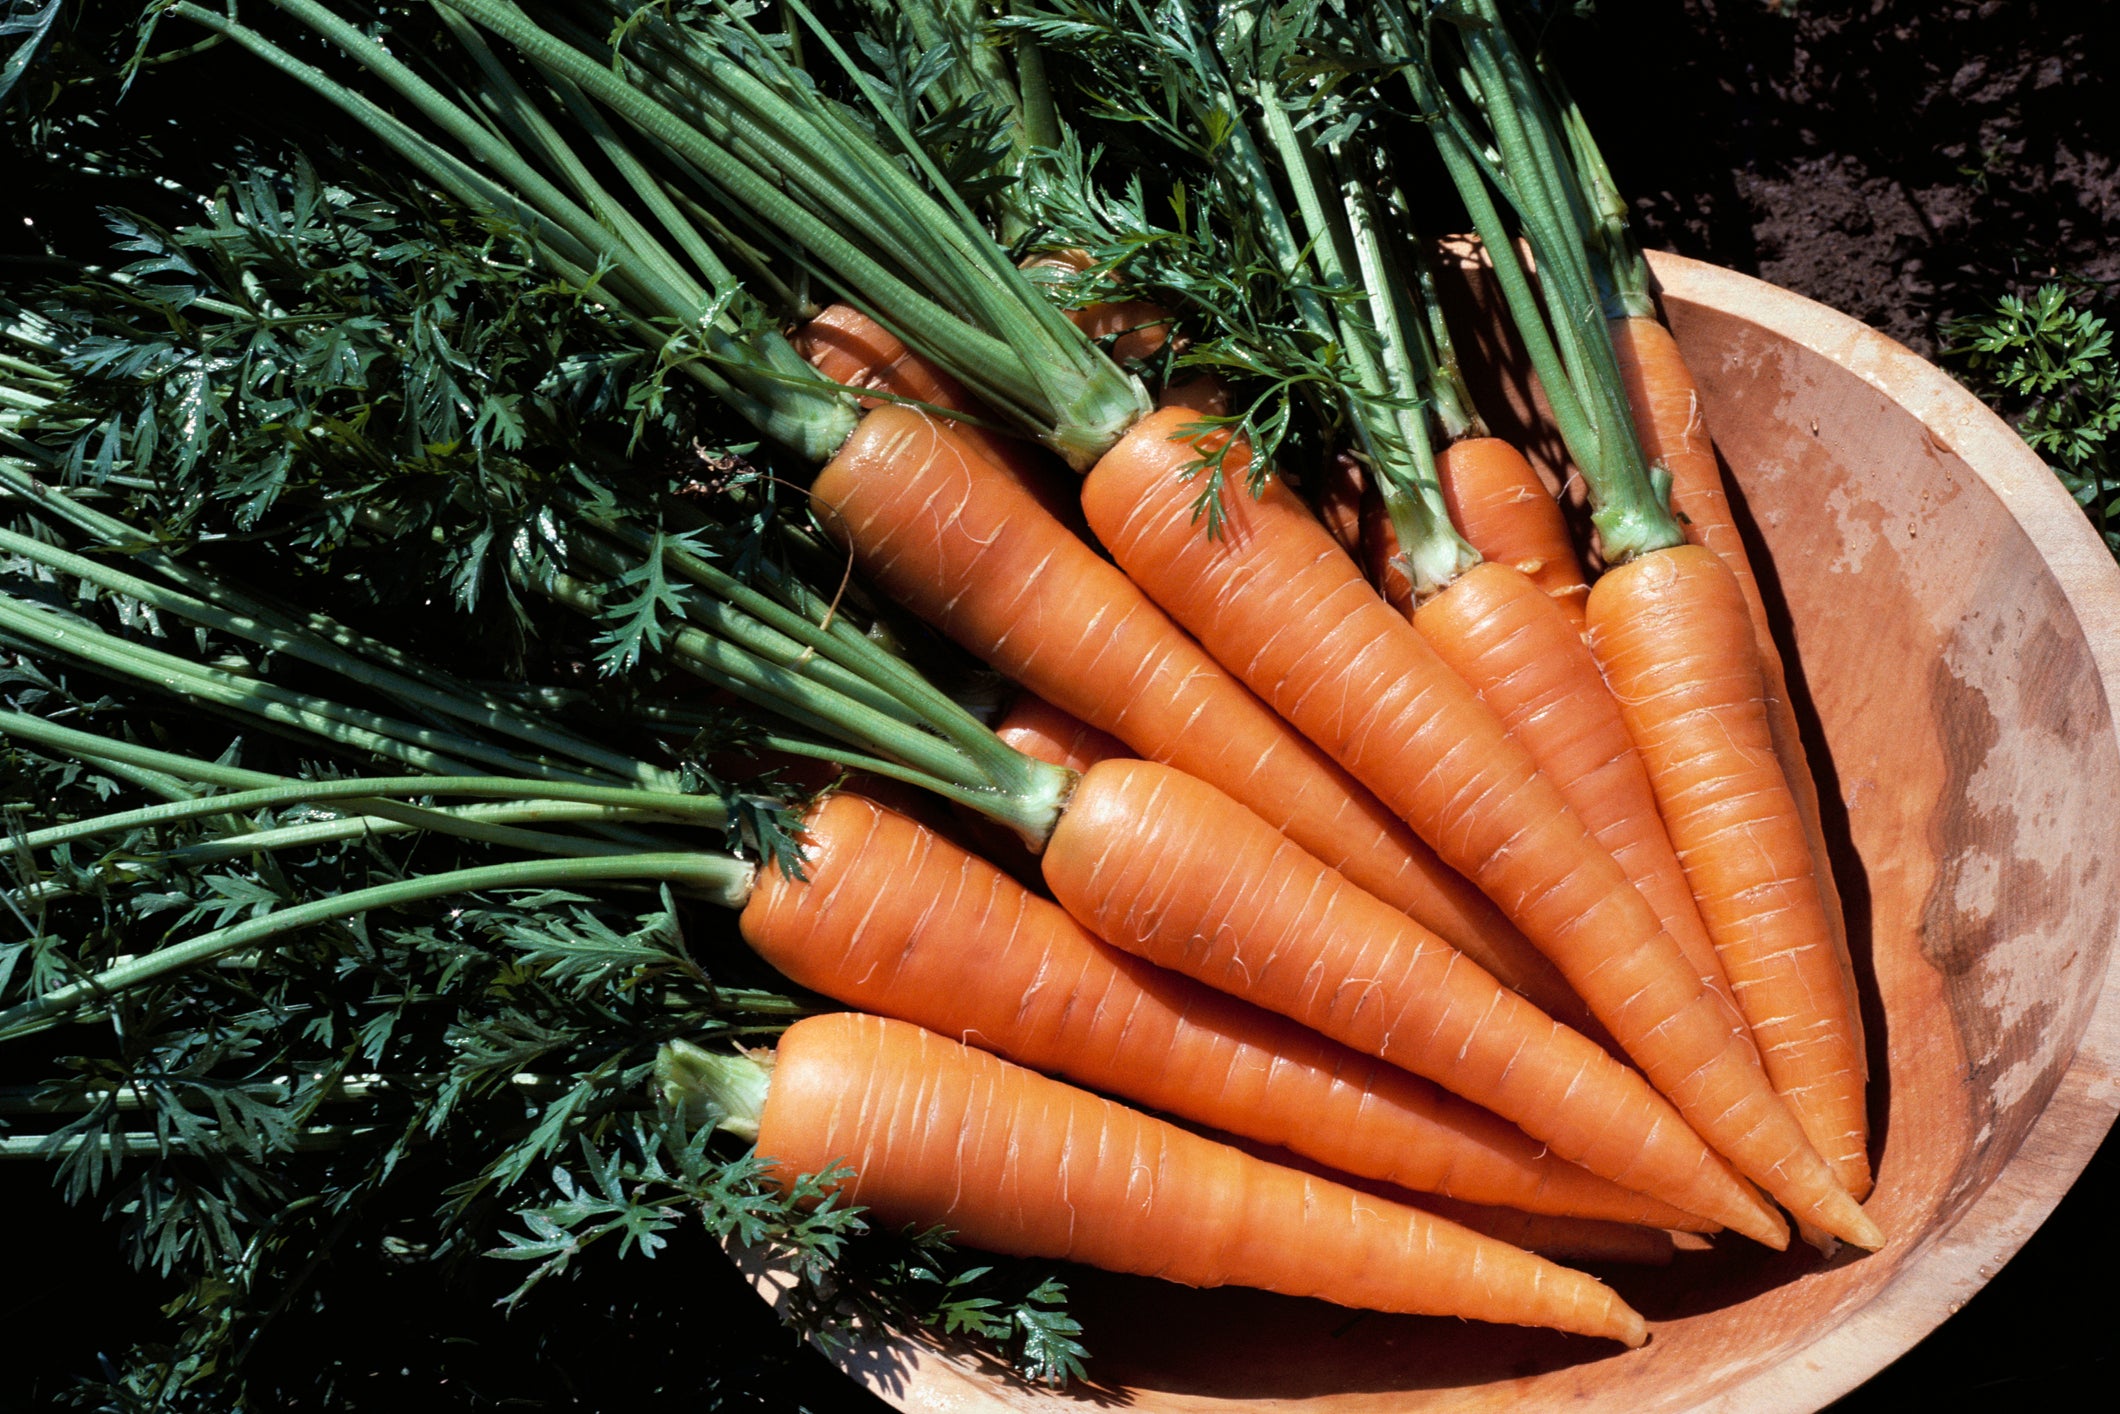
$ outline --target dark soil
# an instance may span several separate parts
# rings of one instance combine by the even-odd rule
[[[2103,88],[2120,58],[2120,7],[2016,0],[1871,0],[1855,3],[1800,0],[1640,0],[1606,4],[1589,23],[1571,23],[1564,62],[1624,189],[1634,198],[1644,242],[1755,274],[1851,314],[1928,355],[1943,321],[1988,309],[1999,295],[2058,275],[2108,283],[2120,277],[2120,107]],[[1621,76],[1644,75],[1656,92]]]

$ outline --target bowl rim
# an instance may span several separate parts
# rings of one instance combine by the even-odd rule
[[[1701,1414],[1810,1414],[1855,1389],[1920,1343],[1984,1287],[2050,1215],[2120,1118],[2120,947],[2113,947],[2083,1034],[2049,1101],[1989,1185],[1946,1226],[1924,1237],[1924,1250],[1904,1261],[1885,1286],[1810,1343],[1733,1389],[1694,1406]],[[2120,748],[2120,626],[2120,591],[2120,566],[2050,469],[1997,414],[1946,373],[1882,333],[1832,308],[1740,272],[1669,252],[1647,254],[1659,297],[1736,315],[1853,373],[1915,417],[1935,442],[1957,456],[1999,497],[2040,554],[2082,629],[2109,711],[2105,723]],[[889,1404],[913,1414],[1008,1414],[1023,1408],[956,1364],[930,1339],[867,1327],[824,1354],[843,1374]],[[762,1252],[730,1246],[729,1255],[765,1300],[774,1305],[795,1279]]]

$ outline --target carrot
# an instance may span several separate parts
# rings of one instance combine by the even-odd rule
[[[1170,312],[1149,300],[1120,300],[1092,303],[1065,311],[1068,319],[1089,338],[1104,344],[1113,359],[1122,362],[1148,358],[1162,350],[1170,336]],[[1025,263],[1025,270],[1044,268],[1077,273],[1087,270],[1094,263],[1087,253],[1075,248],[1041,254]]]
[[[1228,454],[1233,484],[1222,491],[1223,535],[1210,539],[1195,524],[1189,469],[1201,450],[1177,436],[1184,415],[1159,412],[1140,422],[1088,475],[1083,494],[1089,523],[1129,575],[1212,652],[1419,830],[1444,858],[1476,881],[1559,967],[1628,1053],[1714,1147],[1799,1216],[1862,1247],[1881,1246],[1882,1234],[1840,1187],[1770,1086],[1747,1042],[1729,1031],[1724,1013],[1636,891],[1476,696],[1439,661],[1417,632],[1373,593],[1330,537],[1281,483],[1270,480],[1257,498],[1241,490],[1242,448]]]
[[[1210,1132],[1206,1135],[1265,1161],[1349,1186],[1377,1197],[1407,1205],[1521,1249],[1562,1263],[1622,1263],[1630,1265],[1667,1266],[1673,1259],[1676,1249],[1673,1232],[1632,1223],[1585,1217],[1526,1212],[1507,1207],[1468,1202],[1428,1192],[1410,1193],[1373,1180],[1336,1172],[1301,1155],[1234,1135]],[[1686,1232],[1688,1240],[1710,1245],[1708,1236]]]
[[[1440,482],[1450,519],[1486,560],[1514,566],[1560,604],[1580,631],[1589,588],[1559,503],[1520,451],[1502,438],[1482,437],[1457,440],[1436,457]]]
[[[1672,1233],[1657,1228],[1605,1220],[1527,1213],[1503,1207],[1485,1207],[1433,1195],[1419,1195],[1410,1200],[1410,1205],[1507,1244],[1564,1263],[1620,1263],[1637,1266],[1668,1266],[1676,1251]]]
[[[1516,569],[1488,561],[1466,573],[1414,612],[1414,626],[1442,660],[1480,695],[1645,899],[1705,986],[1726,1009],[1726,1021],[1740,1036],[1749,1032],[1663,821],[1649,775],[1598,664],[1565,606]]]
[[[1333,1168],[1396,1185],[1535,1212],[1689,1228],[1708,1226],[1672,1207],[1566,1164],[1507,1123],[1424,1080],[1338,1046],[1281,1018],[1141,961],[1096,939],[1056,904],[1033,895],[988,864],[906,818],[857,796],[835,794],[806,818],[806,879],[765,871],[741,917],[742,935],[767,961],[799,984],[848,1005],[900,1018],[1129,1101],[1305,1155]]]
[[[820,522],[851,547],[860,566],[885,592],[1006,675],[1145,756],[1211,781],[1353,881],[1433,929],[1495,976],[1564,1021],[1596,1025],[1556,971],[1469,882],[1445,866],[1397,818],[1280,719],[1185,635],[1132,584],[939,422],[908,409],[889,407],[874,410],[812,485]],[[1186,421],[1194,415],[1173,409],[1158,416]]]
[[[1452,671],[1479,695],[1643,896],[1717,1002],[1733,1032],[1746,1035],[1746,1025],[1659,815],[1652,785],[1592,654],[1582,639],[1588,592],[1557,504],[1521,455],[1501,439],[1466,436],[1435,460],[1452,518],[1484,560],[1432,591],[1419,606],[1383,494],[1373,486],[1364,499],[1362,528],[1369,577]]]
[[[1688,542],[1714,551],[1736,578],[1753,626],[1763,680],[1764,700],[1775,753],[1799,811],[1813,863],[1813,871],[1848,996],[1857,995],[1844,918],[1824,838],[1818,790],[1791,703],[1785,669],[1746,550],[1732,515],[1718,461],[1704,422],[1699,391],[1670,332],[1660,321],[1642,315],[1610,319],[1607,324],[1645,453],[1672,474],[1671,498]],[[1860,1063],[1868,1071],[1861,1043],[1861,1018],[1857,1008],[1850,1012]]]
[[[959,412],[975,412],[978,403],[959,381],[916,354],[886,328],[848,304],[833,304],[808,321],[792,338],[797,350],[827,378],[853,388],[873,390]],[[888,399],[864,399],[865,406],[880,406]]]
[[[1644,1321],[1597,1281],[1405,1207],[1268,1163],[902,1022],[857,1015],[806,1018],[782,1035],[756,1125],[757,1148],[783,1183],[845,1163],[854,1171],[836,1190],[885,1225],[945,1226],[967,1245],[1013,1255],[1067,1259],[1198,1287],[1238,1284],[1360,1308],[1544,1326],[1642,1345]]]
[[[1115,738],[1067,714],[1030,691],[1021,692],[995,729],[995,734],[1012,747],[1038,759],[1080,772],[1102,760],[1128,755],[1125,745]]]
[[[1617,1182],[1776,1246],[1786,1241],[1786,1228],[1640,1077],[1585,1038],[1550,1020],[1405,916],[1355,887],[1208,785],[1154,763],[1114,759],[1087,771],[1043,854],[1044,877],[1060,905],[1107,942],[1283,1015],[1355,1049],[1422,1075],[1517,1124],[1561,1157]]]
[[[1559,603],[1579,632],[1589,590],[1560,507],[1521,453],[1500,438],[1472,437],[1454,442],[1436,457],[1437,474],[1450,520],[1483,559],[1515,567]],[[1361,515],[1362,559],[1371,582],[1393,607],[1410,616],[1414,609],[1412,583],[1398,559],[1399,542],[1381,494],[1373,490],[1364,498]]]
[[[1589,602],[1593,643],[1631,732],[1650,768],[1660,805],[1772,1080],[1848,1192],[1861,1196],[1870,1189],[1860,1043],[1803,831],[1773,747],[1748,618],[1736,576],[1706,547],[1683,546],[1635,561],[1601,576]]]
[[[847,304],[833,304],[805,324],[793,339],[796,349],[828,379],[854,388],[874,390],[951,412],[979,415],[984,411],[963,384],[913,351],[876,321]],[[1040,505],[1078,535],[1084,529],[1073,489],[1055,474],[1048,457],[1026,442],[968,423],[953,423],[954,433],[1034,495]],[[871,409],[888,404],[888,399],[865,398],[862,405]]]

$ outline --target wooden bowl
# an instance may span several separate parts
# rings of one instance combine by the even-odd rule
[[[2120,682],[2120,572],[2051,473],[1994,415],[1945,375],[1880,334],[1815,303],[1741,275],[1673,256],[1654,261],[1670,322],[1702,385],[1706,419],[1733,473],[1769,604],[1776,607],[1819,782],[1868,1025],[1877,1190],[1867,1207],[1892,1238],[1879,1254],[1773,1254],[1734,1239],[1661,1270],[1603,1272],[1653,1323],[1650,1345],[1628,1353],[1601,1342],[1444,1320],[1377,1316],[1239,1290],[1197,1291],[1081,1270],[1070,1273],[1095,1383],[1060,1393],[1026,1386],[974,1351],[874,1331],[836,1357],[848,1374],[899,1407],[917,1411],[1055,1410],[1110,1403],[1138,1411],[1479,1411],[1509,1409],[1812,1411],[1863,1382],[1956,1311],[2023,1243],[2082,1169],[2120,1108],[2120,1006],[2114,983],[2120,880],[2109,849],[2120,768],[2113,702]],[[752,1275],[770,1296],[780,1278],[753,1260]]]

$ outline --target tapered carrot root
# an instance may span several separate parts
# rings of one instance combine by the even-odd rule
[[[1035,896],[988,864],[906,819],[856,796],[833,796],[806,819],[807,880],[764,875],[740,920],[744,937],[774,966],[799,984],[852,1006],[894,1016],[1135,1103],[1309,1156],[1332,1169],[1479,1203],[1663,1226],[1703,1227],[1678,1210],[1560,1161],[1518,1129],[1437,1087],[1099,941],[1057,905]]]
[[[758,1148],[786,1178],[842,1162],[854,1170],[841,1191],[887,1225],[947,1226],[967,1245],[1014,1255],[1069,1259],[1203,1288],[1233,1283],[1370,1310],[1443,1315],[1548,1327],[1641,1345],[1646,1323],[1601,1283],[1449,1223],[1250,1156],[905,1023],[865,1015],[807,1018],[782,1036],[759,1126]]]
[[[1400,1202],[1521,1249],[1558,1262],[1664,1266],[1672,1262],[1676,1249],[1673,1232],[1638,1224],[1594,1218],[1527,1212],[1511,1208],[1468,1202],[1428,1192],[1408,1192],[1384,1182],[1338,1172],[1304,1156],[1234,1135],[1211,1133],[1207,1136],[1226,1142],[1252,1156],[1336,1182],[1393,1202]],[[1708,1236],[1687,1232],[1687,1241],[1708,1245]]]
[[[1841,904],[1825,844],[1818,791],[1789,696],[1785,667],[1772,633],[1755,575],[1731,512],[1717,459],[1702,415],[1699,391],[1668,329],[1652,318],[1625,318],[1608,323],[1644,451],[1652,464],[1663,464],[1673,477],[1671,499],[1690,543],[1712,549],[1737,578],[1754,630],[1763,678],[1764,698],[1774,749],[1800,813],[1835,951],[1850,996],[1857,993]],[[1860,1053],[1861,1025],[1859,1010],[1853,1019]]]
[[[1861,1247],[1881,1246],[1882,1234],[1838,1185],[1762,1072],[1756,1057],[1639,895],[1475,695],[1440,662],[1412,626],[1379,599],[1315,519],[1277,480],[1254,499],[1242,489],[1240,451],[1228,459],[1233,484],[1222,493],[1223,534],[1207,537],[1192,513],[1197,448],[1173,436],[1184,422],[1161,412],[1139,422],[1084,482],[1084,507],[1092,527],[1131,577],[1221,660],[1416,827],[1444,859],[1470,876],[1557,965],[1639,1066],[1714,1147],[1800,1217]]]
[[[1671,1233],[1656,1228],[1595,1219],[1527,1213],[1501,1207],[1487,1207],[1425,1194],[1412,1197],[1410,1205],[1509,1245],[1563,1263],[1626,1264],[1636,1266],[1668,1266],[1676,1252]]]
[[[1277,1012],[1357,1050],[1427,1077],[1515,1123],[1571,1163],[1773,1245],[1787,1241],[1781,1220],[1713,1154],[1648,1083],[1589,1041],[1540,1013],[1425,930],[1339,876],[1210,786],[1154,763],[1115,759],[1086,772],[1042,859],[1054,897],[1091,931],[1118,947]]]
[[[1728,1007],[1728,1022],[1739,1034],[1749,1034],[1715,947],[1700,917],[1685,872],[1666,831],[1649,776],[1595,659],[1567,608],[1514,568],[1489,561],[1466,573],[1415,611],[1414,624],[1442,660],[1490,707],[1639,891],[1712,993]]]
[[[1799,817],[1772,748],[1747,617],[1735,578],[1711,550],[1689,545],[1639,559],[1602,576],[1591,598],[1592,643],[1655,784],[1662,811],[1771,1078],[1844,1188],[1865,1195],[1870,1187],[1863,1083],[1853,1001],[1837,962]]]
[[[1596,1024],[1559,974],[1470,883],[1447,867],[1391,813],[1280,719],[1183,633],[1121,572],[1100,558],[942,424],[907,408],[885,407],[872,412],[812,486],[820,522],[851,547],[860,566],[889,595],[976,655],[1070,714],[1127,743],[1131,751],[1211,781],[1371,893],[1420,920],[1549,1013],[1590,1028]],[[1157,415],[1185,425],[1194,414],[1174,409]]]

